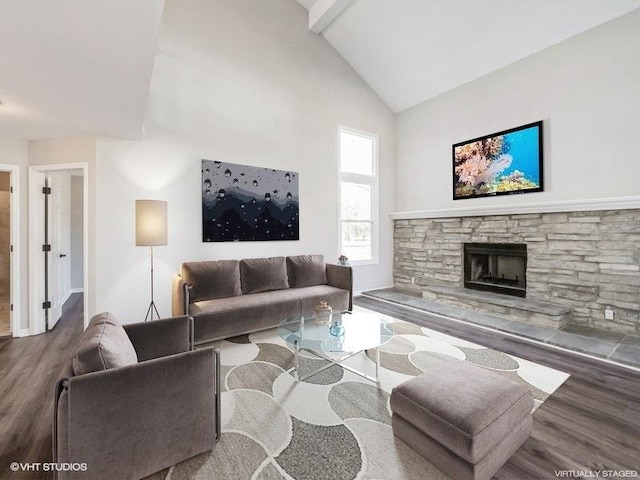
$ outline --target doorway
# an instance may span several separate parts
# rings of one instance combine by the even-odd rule
[[[87,318],[87,230],[87,197],[86,164],[67,164],[30,167],[29,177],[30,257],[30,334],[37,334],[53,329],[62,316],[63,306],[72,293],[82,292],[84,297],[84,317]]]
[[[0,288],[0,315],[2,319],[0,335],[5,336],[11,335],[15,337],[20,336],[26,333],[21,327],[20,320],[20,290],[21,265],[20,256],[20,232],[19,177],[19,165],[0,164],[0,198],[1,215],[0,224],[0,277],[2,278]]]
[[[12,336],[11,313],[11,173],[6,171],[0,171],[0,337],[8,336]]]

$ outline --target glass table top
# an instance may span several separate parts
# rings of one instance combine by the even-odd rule
[[[278,334],[289,344],[299,348],[317,352],[336,353],[353,353],[378,347],[386,343],[393,338],[394,334],[387,325],[387,320],[373,313],[359,312],[336,312],[331,315],[331,321],[325,317],[316,318],[316,315],[312,312],[294,316],[282,321],[277,327]],[[345,332],[337,337],[330,333],[331,322],[341,322]]]

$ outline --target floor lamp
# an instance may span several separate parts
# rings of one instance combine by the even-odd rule
[[[167,245],[167,202],[163,201],[149,200],[136,200],[136,246],[150,246],[150,255],[151,297],[151,301],[144,320],[154,320],[154,311],[159,320],[160,316],[154,302],[154,272],[153,247]]]

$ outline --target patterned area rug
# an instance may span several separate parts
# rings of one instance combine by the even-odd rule
[[[335,365],[297,384],[288,370],[293,366],[293,352],[273,329],[214,343],[221,351],[223,388],[222,399],[223,436],[215,449],[174,466],[166,474],[166,480],[207,479],[270,480],[293,479],[344,480],[357,479],[444,479],[448,478],[404,443],[393,436],[390,422],[389,395],[394,386],[443,362],[465,361],[484,367],[525,385],[531,389],[537,407],[567,379],[569,375],[528,361],[380,314],[374,314],[387,319],[396,336],[381,349],[380,386]],[[367,354],[362,353],[348,360],[347,365],[374,374],[374,361]],[[305,355],[300,358],[301,373],[311,372],[327,361]]]

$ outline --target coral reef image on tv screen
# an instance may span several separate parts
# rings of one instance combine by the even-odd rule
[[[542,121],[530,124],[453,145],[453,157],[454,199],[496,195],[512,194],[543,191]]]
[[[202,160],[202,206],[203,242],[248,241],[299,240],[299,203],[298,174],[295,172],[206,160]]]

